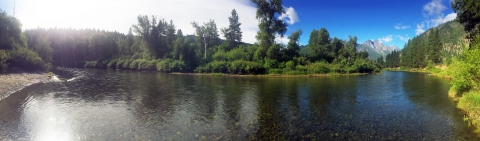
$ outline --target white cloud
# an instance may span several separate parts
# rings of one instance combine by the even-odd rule
[[[439,15],[443,14],[443,11],[447,8],[442,4],[442,0],[432,0],[432,1],[423,6],[423,12],[424,16]]]
[[[396,35],[396,37],[405,42],[409,42],[408,41],[410,38],[409,39],[408,35],[403,36],[401,35]]]
[[[60,28],[92,28],[111,31],[118,31],[123,33],[127,33],[132,24],[137,24],[137,15],[155,15],[168,21],[172,20],[177,29],[181,29],[184,34],[193,34],[194,30],[190,23],[195,21],[201,24],[207,22],[211,19],[215,21],[218,29],[229,26],[228,16],[230,18],[232,9],[236,9],[243,34],[243,42],[252,43],[256,41],[255,36],[258,29],[258,21],[255,17],[256,13],[256,9],[249,0],[169,0],[171,1],[163,0],[159,1],[149,0],[138,0],[134,1],[126,0],[117,0],[114,5],[108,0],[44,0],[40,1],[36,0],[23,0],[16,2],[16,17],[20,19],[24,29],[29,29],[38,27],[49,28],[59,27]],[[295,11],[291,10],[286,9],[291,23],[298,22],[298,18]]]
[[[457,15],[456,13],[451,13],[446,16],[444,16],[443,11],[447,8],[443,5],[441,0],[432,0],[432,1],[423,6],[422,10],[425,18],[426,19],[416,26],[417,27],[415,31],[417,35],[421,34],[426,31],[426,29],[432,28],[452,20],[456,19]]]
[[[292,25],[293,24],[299,21],[299,17],[298,17],[297,13],[293,7],[285,7],[285,13],[280,16],[279,15],[279,19],[285,20],[287,23]]]
[[[392,41],[393,40],[392,36],[393,38],[393,35],[388,35],[385,37],[379,38],[378,40],[382,42],[386,42],[387,43]]]
[[[425,32],[424,26],[425,27],[423,23],[421,24],[417,24],[417,27],[415,31],[416,33],[416,35],[423,34],[421,33]]]
[[[282,37],[278,36],[275,38],[275,42],[277,43],[284,44],[284,45],[288,44],[289,40],[287,36]]]
[[[402,29],[402,30],[406,29],[411,28],[410,26],[406,25],[402,25],[402,23],[399,23],[395,25],[394,28],[397,29]]]

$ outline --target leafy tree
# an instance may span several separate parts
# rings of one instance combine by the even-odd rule
[[[0,9],[0,49],[9,50],[14,49],[15,44],[17,44],[20,46],[25,47],[26,45],[26,40],[22,33],[21,28],[21,24],[19,20],[14,17],[8,16],[6,12]]]
[[[153,43],[153,37],[157,36],[160,34],[156,25],[156,18],[152,16],[153,22],[150,22],[148,16],[144,15],[140,15],[137,17],[138,23],[138,24],[132,26],[134,32],[138,35],[142,37],[144,42],[146,43],[146,52],[148,55],[149,56],[155,58],[157,54],[157,51],[154,49],[155,43]]]
[[[194,21],[191,23],[192,25],[196,30],[196,40],[200,45],[204,46],[204,50],[203,55],[204,53],[204,58],[207,58],[207,47],[211,47],[215,46],[219,44],[219,38],[218,31],[216,25],[216,23],[212,20],[211,19],[208,23],[204,23],[203,27],[199,25]]]
[[[299,56],[300,47],[299,49],[299,40],[302,33],[302,30],[296,30],[298,31],[294,31],[289,37],[288,36],[289,40],[287,47],[286,54],[289,58],[288,60],[290,60],[294,58]]]
[[[459,21],[464,27],[465,31],[469,33],[468,39],[473,39],[476,35],[480,33],[480,12],[478,12],[480,8],[480,1],[476,0],[454,0],[451,4],[453,9],[456,14],[457,12],[457,18]]]
[[[228,43],[229,49],[236,47],[242,42],[242,32],[240,27],[241,23],[238,22],[239,18],[237,13],[235,9],[233,9],[231,13],[231,17],[228,18],[230,24],[228,28],[222,28],[221,30],[224,35],[225,39],[226,39],[226,43]]]
[[[277,47],[272,45],[276,44],[275,43],[275,39],[277,34],[281,37],[283,37],[287,29],[287,24],[277,17],[285,12],[284,7],[282,5],[282,0],[251,0],[251,2],[255,4],[257,8],[256,17],[259,21],[259,30],[257,33],[256,38],[258,41],[260,47],[257,52],[259,59],[261,59],[267,56],[267,52],[270,47]],[[272,50],[274,49],[269,49]]]
[[[183,33],[181,29],[178,29],[177,32],[177,38],[180,38],[184,36]]]
[[[311,32],[309,41],[308,48],[310,49],[310,53],[312,60],[325,60],[329,62],[330,62],[334,59],[334,55],[332,51],[332,48],[330,42],[330,37],[329,32],[324,28],[319,29],[321,30],[315,30],[315,29]]]
[[[336,57],[340,57],[338,56],[339,54],[338,52],[343,48],[344,48],[344,42],[336,37],[334,37],[331,44],[332,52],[333,56]]]

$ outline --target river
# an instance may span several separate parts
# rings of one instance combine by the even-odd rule
[[[64,69],[54,72],[67,81],[34,84],[15,93],[0,102],[0,140],[153,140],[480,140],[473,133],[452,100],[448,98],[447,94],[450,84],[445,80],[422,73],[398,72],[385,72],[378,74],[355,76],[340,76],[281,78],[250,77],[209,76],[176,75],[152,72],[143,72],[120,70],[82,69]]]

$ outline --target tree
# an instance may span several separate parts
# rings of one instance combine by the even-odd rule
[[[442,59],[442,55],[441,52],[443,48],[443,46],[441,42],[439,33],[438,29],[436,30],[432,30],[428,36],[429,54],[429,60],[436,64],[441,63]]]
[[[2,49],[9,50],[14,49],[15,44],[18,44],[19,46],[26,47],[26,40],[22,33],[21,28],[21,24],[19,20],[14,17],[8,16],[6,12],[1,10],[0,11],[0,49]]]
[[[349,64],[353,63],[355,58],[355,55],[357,51],[356,49],[357,43],[357,37],[355,36],[353,37],[349,36],[349,40],[346,44],[345,53],[346,51],[346,56],[345,56],[347,59]]]
[[[231,13],[231,17],[228,18],[230,24],[228,28],[222,28],[221,30],[224,35],[225,39],[226,39],[226,43],[228,43],[229,48],[237,47],[242,41],[242,32],[240,27],[241,23],[239,23],[239,18],[237,13],[235,9],[233,9]]]
[[[204,46],[204,58],[207,58],[207,48],[208,46],[212,47],[218,45],[219,41],[219,37],[218,32],[216,25],[216,23],[212,20],[211,19],[208,23],[204,23],[204,25],[203,26],[199,26],[194,20],[191,24],[196,30],[196,38],[197,42]]]
[[[299,56],[299,53],[298,53],[300,49],[299,46],[299,40],[302,33],[302,30],[298,30],[296,31],[295,31],[288,37],[289,41],[287,47],[286,55],[289,57],[289,60],[295,57]]]
[[[480,33],[480,12],[478,12],[480,8],[480,1],[476,0],[456,0],[451,3],[453,9],[456,14],[457,12],[457,18],[462,25],[463,25],[465,29],[469,34],[468,39],[473,39],[476,35]]]
[[[332,49],[330,41],[330,37],[329,32],[325,29],[327,28],[322,28],[319,30],[315,30],[315,29],[311,32],[309,41],[308,48],[309,48],[312,60],[325,60],[329,62],[330,62],[334,59],[334,55],[332,53]]]
[[[275,44],[275,40],[277,33],[281,37],[283,37],[287,29],[287,24],[277,16],[284,14],[285,12],[284,8],[282,5],[282,0],[250,0],[257,6],[256,17],[259,21],[259,31],[257,32],[256,39],[258,40],[260,47],[257,56],[261,59],[267,56],[267,52],[272,45]]]
[[[132,25],[133,30],[137,35],[141,36],[146,45],[145,53],[148,54],[149,57],[147,58],[153,57],[151,58],[155,58],[157,57],[157,53],[158,51],[153,47],[158,44],[153,42],[155,38],[153,37],[160,35],[158,28],[156,25],[156,18],[153,16],[152,15],[153,22],[150,22],[148,16],[144,15],[139,15],[137,18],[138,23],[136,25]]]
[[[178,29],[177,32],[177,38],[180,38],[184,36],[183,33],[181,29]]]

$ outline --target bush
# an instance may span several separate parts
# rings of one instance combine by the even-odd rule
[[[238,60],[231,62],[228,68],[228,72],[232,74],[263,74],[265,71],[264,67],[260,64],[255,62],[246,61],[242,60]]]
[[[307,72],[310,74],[325,74],[330,72],[330,70],[327,63],[325,62],[316,62],[307,66]]]
[[[269,75],[270,74],[283,74],[283,70],[281,69],[272,69],[274,68],[268,70]]]
[[[471,50],[465,51],[463,55],[461,55],[460,60],[453,60],[451,65],[450,66],[447,71],[447,73],[451,74],[452,78],[452,85],[451,89],[452,92],[456,92],[458,94],[453,94],[456,95],[461,94],[468,91],[472,89],[478,89],[480,80],[480,60],[480,49],[473,49],[475,50]]]
[[[292,71],[295,70],[295,66],[296,68],[295,63],[295,62],[291,60],[289,61],[284,65],[286,65],[285,69],[288,71]]]
[[[33,51],[23,47],[17,47],[16,49],[12,50],[9,54],[10,57],[5,61],[10,66],[8,67],[23,69],[21,70],[28,71],[38,71],[36,70],[48,71],[50,65],[49,64],[45,64],[35,51],[34,53]]]
[[[119,60],[114,59],[116,60],[112,60],[107,63],[107,68],[116,68],[117,64],[117,61]]]
[[[184,62],[180,60],[166,59],[157,62],[156,67],[157,65],[157,70],[163,72],[181,72],[185,70],[186,66]]]
[[[9,58],[6,50],[0,50],[0,73],[2,73],[6,72],[7,68],[8,68],[8,64],[6,62],[8,58]]]
[[[476,126],[480,125],[480,119],[477,117],[480,117],[480,111],[478,110],[480,107],[480,92],[476,91],[469,91],[462,97],[460,99],[457,106],[464,111],[465,111],[469,118],[470,116],[471,118],[471,124]]]
[[[241,60],[237,60],[230,63],[229,63],[225,61],[214,61],[209,63],[204,66],[196,67],[198,68],[194,71],[196,72],[203,73],[220,73],[241,74],[261,74],[265,73],[265,69],[260,63],[248,61]]]

